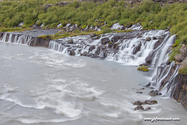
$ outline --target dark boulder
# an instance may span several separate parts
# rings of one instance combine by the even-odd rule
[[[96,55],[99,55],[101,50],[101,49],[100,45],[99,48],[98,46],[95,52]]]
[[[171,63],[172,62],[168,61],[167,60],[166,65],[170,65]]]
[[[136,93],[142,94],[144,92],[137,91]]]
[[[146,40],[147,41],[151,41],[151,37],[147,37]]]
[[[111,38],[111,41],[115,43],[116,42],[120,39],[121,39],[125,36],[123,35],[122,35],[118,34],[120,35],[115,35],[115,36]]]
[[[180,54],[176,54],[174,57],[177,62],[183,62],[181,61],[185,58]]]
[[[71,50],[69,54],[69,55],[74,56],[75,56],[76,52],[75,54],[74,50]]]
[[[142,105],[142,102],[141,101],[137,101],[132,104],[134,105]]]
[[[89,52],[95,49],[95,45],[91,45],[89,49]]]
[[[67,42],[69,43],[67,44],[73,44],[73,42],[74,44],[73,39],[69,39]]]
[[[135,46],[133,50],[133,54],[135,54],[139,51],[140,51],[141,46],[141,42],[138,42]]]
[[[143,106],[139,105],[138,106],[133,109],[135,110],[144,110]]]
[[[153,40],[156,40],[157,38],[158,37],[153,37]]]
[[[160,94],[158,90],[153,90],[149,92],[149,93],[150,96],[154,96],[161,95],[161,92]]]
[[[145,100],[145,102],[143,103],[150,105],[157,104],[157,101],[155,100]]]
[[[101,44],[104,45],[105,45],[111,41],[107,38],[103,38],[102,40],[101,38]]]

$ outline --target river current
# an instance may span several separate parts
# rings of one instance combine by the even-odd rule
[[[187,113],[181,105],[181,104],[168,97],[152,97],[147,94],[152,90],[143,86],[150,81],[153,70],[146,73],[137,71],[137,66],[128,66],[121,63],[112,62],[103,60],[77,56],[70,56],[42,47],[32,47],[25,45],[0,42],[0,125],[25,125],[29,124],[34,125],[103,125],[148,125],[152,123],[151,121],[144,121],[144,118],[159,118],[163,117],[168,118],[179,118],[181,121],[158,121],[153,124],[172,125],[181,125],[186,123],[186,119]],[[147,99],[153,99],[158,101],[158,104],[154,105],[144,105],[144,107],[151,107],[151,110],[145,111],[134,111],[135,106],[132,102],[145,100]],[[136,93],[138,88],[140,89],[144,87],[146,89],[140,90],[143,94]]]

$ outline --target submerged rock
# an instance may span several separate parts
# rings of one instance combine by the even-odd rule
[[[75,56],[76,53],[72,50],[71,50],[69,54],[72,56]]]
[[[157,104],[157,101],[155,100],[145,100],[145,102],[143,103],[151,105],[156,104]]]
[[[161,92],[160,94],[158,90],[153,90],[149,92],[149,93],[150,96],[154,96],[161,95]]]
[[[144,92],[137,91],[136,93],[142,94]]]
[[[142,102],[141,101],[137,101],[132,104],[134,105],[142,105]]]
[[[153,39],[154,40],[156,40],[158,38],[154,36]]]
[[[139,105],[138,106],[133,109],[135,110],[144,110],[143,106]]]
[[[148,107],[144,109],[144,111],[151,110],[151,107]]]

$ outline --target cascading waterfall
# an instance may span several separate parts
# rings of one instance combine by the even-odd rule
[[[178,64],[173,74],[167,82],[166,84],[161,91],[164,96],[171,96],[171,98],[173,93],[171,92],[176,88],[174,87],[178,84],[176,82],[175,84],[175,79],[178,74],[179,67]]]
[[[8,39],[7,41],[7,37],[8,33],[4,33],[4,34],[1,40],[0,41],[3,42],[14,43],[23,44],[30,45],[30,44],[33,39],[33,37],[32,36],[24,35],[9,33]],[[13,36],[14,34],[14,38]]]
[[[12,34],[10,34],[9,37],[8,42],[11,43],[12,41]]]
[[[7,33],[5,33],[2,38],[1,42],[6,42]]]
[[[128,65],[133,65],[146,64],[145,58],[152,52],[157,53],[159,53],[160,49],[164,47],[169,42],[165,42],[168,40],[169,36],[169,32],[163,31],[164,30],[159,30],[157,31],[148,31],[146,32],[138,31],[133,34],[134,33],[126,33],[120,34],[117,37],[115,42],[111,42],[118,34],[106,34],[97,39],[90,38],[89,36],[78,36],[70,38],[65,38],[57,40],[51,40],[49,44],[49,48],[57,51],[64,52],[65,52],[71,55],[72,51],[77,55],[84,55],[92,57],[97,57],[105,59],[109,61],[115,61],[123,63],[125,63]],[[165,34],[166,36],[162,43],[157,47],[155,47],[155,44],[157,44],[159,37],[164,37]],[[150,41],[146,41],[146,37],[154,37],[158,39],[155,39],[151,38],[151,40]],[[102,43],[103,39],[107,39],[110,41],[106,44]],[[69,44],[68,40],[69,40],[72,39],[73,43]],[[155,62],[159,60],[155,58],[154,62],[155,63],[157,63]],[[67,51],[62,51],[65,49]],[[139,37],[136,36],[139,35]]]

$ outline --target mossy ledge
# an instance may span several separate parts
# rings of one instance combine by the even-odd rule
[[[148,72],[149,70],[147,66],[141,66],[136,69],[144,72]]]
[[[182,75],[187,75],[187,66],[184,67],[179,69],[178,73]]]

